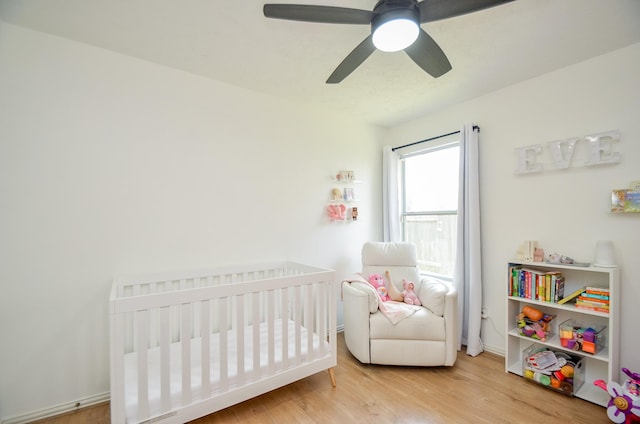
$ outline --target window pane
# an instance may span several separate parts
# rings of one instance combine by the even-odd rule
[[[404,159],[406,212],[437,211],[453,211],[457,210],[458,171],[459,167],[459,149],[457,145],[422,154],[408,157]]]
[[[410,216],[406,217],[404,225],[404,240],[415,243],[417,247],[419,268],[421,272],[433,273],[452,276],[455,258],[457,226],[457,215],[425,215],[421,216]]]

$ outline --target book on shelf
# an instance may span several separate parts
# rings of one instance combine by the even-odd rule
[[[559,271],[546,271],[533,268],[524,268],[520,266],[512,266],[509,270],[509,283],[508,292],[510,296],[525,298],[545,302],[557,303],[564,295],[564,277]]]
[[[580,304],[581,305],[585,306],[604,307],[608,308],[609,306],[609,302],[607,301],[597,301],[586,299],[580,296],[576,299],[576,305]]]
[[[576,298],[582,294],[586,289],[587,288],[583,287],[564,297],[558,301],[558,304],[564,304]]]
[[[609,296],[609,288],[605,287],[599,287],[587,286],[585,289],[586,292],[592,294],[597,294],[607,296]]]
[[[587,291],[585,291],[581,296],[592,299],[596,299],[609,300],[609,295],[598,294]]]
[[[592,303],[596,305],[609,305],[610,302],[608,298],[604,299],[598,298],[587,297],[585,292],[583,295],[578,296],[577,300],[579,300],[585,302]]]
[[[594,311],[609,313],[609,309],[608,307],[604,308],[605,307],[600,307],[584,305],[576,304],[576,308],[579,309]]]

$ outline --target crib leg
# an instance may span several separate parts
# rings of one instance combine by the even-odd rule
[[[330,379],[331,381],[332,387],[336,388],[336,381],[333,367],[328,369]]]

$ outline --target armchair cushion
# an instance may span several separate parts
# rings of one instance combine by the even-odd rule
[[[403,291],[402,282],[403,279],[414,282],[416,294],[419,292],[420,280],[420,273],[417,261],[417,251],[415,245],[410,243],[395,243],[369,242],[364,244],[362,251],[362,263],[363,265],[362,274],[365,279],[374,274],[379,274],[385,276],[386,271],[389,271],[394,285],[399,291]]]
[[[425,308],[422,307],[409,318],[401,320],[394,325],[380,312],[370,315],[370,339],[416,340],[445,341],[444,318],[435,315]]]

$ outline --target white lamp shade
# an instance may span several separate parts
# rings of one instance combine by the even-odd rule
[[[597,241],[596,248],[596,253],[595,257],[594,266],[605,267],[616,267],[614,253],[614,249],[612,241],[601,240],[603,241]]]
[[[415,21],[409,19],[401,18],[387,21],[378,26],[373,32],[372,41],[376,48],[382,51],[389,52],[393,52],[402,50],[411,45],[417,38],[419,34],[419,27]]]

